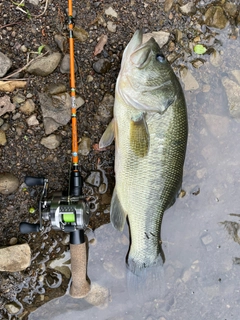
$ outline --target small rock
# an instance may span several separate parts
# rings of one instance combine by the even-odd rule
[[[29,3],[34,4],[32,5],[38,6],[39,4],[39,0],[29,0]]]
[[[95,79],[90,75],[88,75],[87,78],[87,82],[89,83],[93,81]]]
[[[10,173],[0,173],[0,193],[6,195],[13,193],[18,189],[19,185],[19,181],[17,177]]]
[[[79,142],[79,146],[78,150],[79,154],[86,156],[88,155],[91,150],[91,148],[92,142],[90,138],[86,137],[82,137],[80,143]]]
[[[42,57],[37,59],[31,63],[29,67],[27,67],[26,71],[31,74],[33,74],[39,76],[47,76],[53,72],[57,67],[61,59],[61,54],[57,52],[55,53],[53,53],[46,57]]]
[[[164,6],[164,10],[165,12],[169,12],[171,9],[173,5],[173,0],[165,0]]]
[[[152,36],[156,41],[161,49],[161,47],[162,47],[168,42],[170,34],[169,32],[161,31],[157,31],[159,32],[155,32],[143,34],[143,43],[147,42]]]
[[[25,114],[27,114],[27,115],[32,113],[35,109],[35,105],[32,99],[29,99],[18,109]]]
[[[109,8],[105,10],[105,14],[109,16],[111,16],[117,18],[118,15],[116,11],[110,6]]]
[[[16,107],[15,106],[12,102],[11,104],[10,97],[6,95],[2,97],[0,97],[0,116],[4,115],[5,113],[14,111]]]
[[[14,272],[21,271],[25,269],[30,265],[31,261],[31,253],[29,245],[26,242],[25,244],[21,244],[3,248],[0,249],[0,253],[1,257],[0,262],[0,271]]]
[[[36,114],[33,114],[33,115],[26,119],[26,121],[29,127],[30,126],[35,126],[39,124],[39,122],[36,117]]]
[[[208,245],[209,244],[214,240],[212,238],[209,234],[204,236],[201,238],[201,240],[204,245]]]
[[[228,100],[228,105],[231,116],[235,118],[240,119],[240,102],[239,104],[240,98],[240,85],[239,85],[235,82],[231,80],[227,77],[225,77],[222,79],[222,83],[226,91],[227,96]]]
[[[101,173],[98,171],[92,171],[85,181],[89,184],[93,186],[99,187],[101,183]]]
[[[70,56],[69,54],[65,54],[65,55],[62,60],[60,66],[60,72],[64,74],[69,74],[70,72]],[[76,73],[77,70],[77,65],[75,59],[74,61],[74,69]]]
[[[16,245],[18,240],[16,239],[18,238],[14,237],[10,239],[9,244],[12,245]]]
[[[12,118],[14,121],[20,118],[21,116],[22,115],[18,112],[15,114],[14,114]]]
[[[2,146],[6,145],[7,141],[5,131],[2,129],[0,129],[0,145]]]
[[[110,32],[115,33],[116,31],[117,26],[114,22],[110,21],[107,21],[107,28]]]
[[[191,73],[189,69],[185,68],[183,68],[180,72],[182,82],[184,83],[185,90],[188,91],[195,90],[199,88],[199,84],[198,83]]]
[[[237,5],[233,3],[227,2],[224,4],[224,8],[227,13],[232,17],[234,17],[236,15],[237,11]]]
[[[194,68],[198,68],[197,69],[201,67],[202,65],[203,67],[204,61],[205,60],[200,59],[196,59],[191,62]]]
[[[40,143],[46,147],[46,148],[50,149],[54,149],[58,147],[59,147],[59,144],[60,146],[62,140],[61,136],[53,134],[50,135],[50,136],[42,138]]]
[[[21,48],[20,48],[23,53],[25,53],[29,50],[28,49],[25,45],[22,45]]]
[[[12,65],[12,61],[5,55],[1,52],[0,53],[0,78],[4,76],[11,67]]]
[[[0,120],[0,127],[3,125],[4,121],[1,117]]]
[[[96,72],[100,74],[104,74],[108,72],[109,71],[111,67],[111,63],[106,59],[102,59],[104,58],[100,59],[96,62],[93,64],[93,68],[95,71]]]
[[[73,29],[73,34],[75,38],[81,42],[83,42],[87,40],[88,36],[89,36],[87,30],[86,32],[83,28],[76,26]]]
[[[21,307],[14,302],[10,303],[8,303],[4,305],[4,307],[7,311],[8,313],[13,315],[16,314],[20,311]]]
[[[65,93],[67,89],[65,85],[66,84],[60,83],[52,83],[48,85],[45,89],[45,91],[49,92],[52,95],[56,95],[61,93]]]
[[[187,15],[192,15],[196,13],[196,7],[194,2],[188,2],[188,3],[182,6],[180,6],[180,10],[182,14]]]
[[[56,34],[54,37],[54,39],[58,46],[60,50],[64,53],[66,52],[67,46],[67,42],[68,44],[66,37],[63,36],[59,34]]]
[[[225,28],[228,22],[223,10],[220,6],[212,6],[210,7],[209,7],[205,14],[205,21],[206,25],[220,29],[221,29]]]
[[[14,102],[12,103],[19,104],[23,103],[26,99],[24,95],[20,93],[16,94],[18,95],[13,96],[12,101]]]

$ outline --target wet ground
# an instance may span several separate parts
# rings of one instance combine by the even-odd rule
[[[20,179],[20,186],[17,192],[8,196],[1,195],[0,245],[7,245],[16,237],[18,243],[28,242],[32,251],[32,264],[26,271],[13,273],[0,273],[0,319],[62,319],[72,315],[73,319],[168,319],[238,319],[239,309],[239,263],[240,259],[239,246],[239,185],[240,181],[239,150],[240,122],[229,114],[229,96],[222,82],[225,77],[231,78],[231,71],[240,70],[240,49],[237,13],[225,13],[229,24],[223,29],[207,27],[203,18],[207,9],[218,3],[211,1],[196,1],[194,15],[184,15],[179,8],[187,2],[180,1],[171,5],[171,1],[138,1],[111,3],[85,1],[76,7],[77,14],[75,22],[89,32],[89,39],[84,43],[75,42],[76,58],[79,68],[77,76],[77,93],[85,99],[85,105],[78,111],[79,127],[79,137],[87,136],[91,138],[92,147],[88,156],[80,156],[81,167],[85,179],[95,170],[101,171],[102,184],[108,180],[108,193],[101,194],[98,187],[85,184],[86,193],[91,196],[92,210],[90,226],[95,232],[96,241],[89,249],[88,275],[92,282],[92,297],[78,301],[64,294],[68,290],[69,274],[56,271],[48,264],[70,250],[65,233],[50,231],[48,227],[42,234],[21,235],[17,228],[21,221],[37,222],[37,212],[29,215],[29,207],[36,207],[40,192],[38,188],[27,188],[23,184],[25,175],[38,173],[49,178],[51,190],[59,190],[67,186],[71,147],[71,128],[69,124],[56,131],[63,137],[62,145],[52,152],[40,144],[41,137],[45,136],[38,93],[48,84],[60,80],[68,85],[68,75],[63,75],[57,70],[46,78],[23,75],[29,77],[27,90],[18,90],[23,94],[32,93],[40,126],[28,128],[24,115],[13,121],[11,112],[3,116],[4,123],[8,124],[6,145],[1,147],[1,172],[12,172]],[[160,287],[149,286],[146,294],[137,301],[128,293],[124,260],[128,249],[128,233],[126,228],[123,235],[113,229],[109,222],[108,210],[114,182],[113,164],[114,160],[114,146],[103,152],[95,151],[93,145],[98,142],[107,123],[97,117],[98,107],[106,93],[114,94],[114,88],[123,50],[135,30],[141,27],[147,32],[162,30],[170,33],[169,41],[163,49],[177,74],[181,77],[188,107],[189,127],[189,139],[182,186],[187,194],[165,213],[162,229],[162,236],[166,262],[158,274]],[[0,21],[1,50],[13,60],[12,71],[26,63],[26,53],[19,51],[15,44],[23,44],[31,50],[35,50],[43,43],[58,51],[52,36],[57,33],[67,34],[66,2],[61,1],[49,3],[46,13],[39,18],[31,19],[4,0],[0,5],[1,16]],[[103,57],[110,61],[112,67],[107,73],[99,75],[92,68],[93,62]],[[107,32],[109,39],[104,51],[97,57],[92,56],[98,37]],[[99,16],[117,24],[116,32],[110,32],[107,27],[98,23]],[[192,51],[196,42],[205,45],[208,50],[205,55],[198,55]],[[187,83],[183,75],[184,67],[188,68],[195,80]],[[43,10],[44,2],[37,7],[26,4],[27,8],[36,14]],[[117,17],[107,16],[104,11],[111,5],[117,13]],[[17,136],[15,128],[22,125],[23,135]],[[89,75],[93,77],[93,82],[86,82]],[[99,290],[103,299],[96,297]],[[229,1],[239,6],[238,1]],[[196,60],[199,68],[193,67]],[[226,10],[226,4],[219,3]],[[42,305],[31,315],[27,315]],[[11,99],[15,93],[9,94]]]

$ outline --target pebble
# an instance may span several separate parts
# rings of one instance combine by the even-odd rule
[[[107,28],[110,32],[115,33],[116,31],[117,26],[114,22],[110,21],[107,21]]]
[[[5,75],[9,69],[10,69],[12,65],[12,61],[4,54],[1,51],[0,53],[0,78],[5,76]]]
[[[19,182],[18,178],[14,175],[10,173],[0,173],[0,193],[6,195],[12,194],[13,193],[17,190],[19,186]]]
[[[27,115],[32,113],[35,109],[35,105],[32,99],[29,99],[18,109],[22,112]]]
[[[212,237],[208,234],[209,235],[206,235],[202,237],[201,236],[201,240],[204,245],[208,245],[209,244],[213,241]]]
[[[52,95],[56,95],[61,93],[65,93],[67,89],[65,85],[66,84],[60,83],[52,83],[48,85],[45,89],[45,91],[49,92]]]
[[[95,71],[96,72],[100,74],[104,74],[108,72],[109,71],[111,67],[111,63],[106,59],[102,58],[103,59],[100,59],[93,64],[93,68]]]
[[[180,72],[182,82],[184,83],[184,87],[185,91],[189,91],[198,89],[199,87],[199,85],[195,78],[193,76],[189,69],[185,68],[183,68]]]
[[[78,151],[80,155],[86,156],[90,153],[91,149],[92,142],[90,138],[88,137],[82,137],[78,147]]]
[[[12,101],[14,102],[12,103],[19,104],[23,103],[26,99],[24,95],[19,93],[17,95],[13,96]]]
[[[9,244],[12,245],[16,245],[18,240],[16,239],[18,238],[14,237],[10,239]]]
[[[0,127],[3,125],[4,121],[1,117],[0,120]]]
[[[1,248],[0,249],[0,253],[1,257],[0,262],[0,271],[15,272],[24,270],[30,265],[31,261],[31,251],[29,245],[26,243],[22,244]]]
[[[2,146],[6,145],[7,141],[5,131],[2,129],[0,129],[0,145]]]
[[[95,79],[90,75],[88,75],[87,78],[87,82],[89,83],[93,81]]]
[[[89,36],[87,31],[80,27],[76,26],[73,28],[73,32],[74,38],[75,38],[81,42],[85,42],[87,40],[88,36]]]
[[[20,310],[21,309],[20,306],[15,303],[8,303],[4,305],[4,307],[7,311],[8,313],[13,315],[14,314],[18,313]]]
[[[180,6],[180,10],[182,14],[187,15],[192,15],[196,13],[196,7],[194,2],[188,2],[188,3],[182,6]]]
[[[21,48],[20,48],[23,53],[25,53],[29,50],[28,49],[25,45],[22,45]]]
[[[62,140],[61,136],[53,134],[52,134],[47,137],[42,138],[40,142],[43,145],[47,148],[50,149],[54,149],[60,146]]]
[[[29,67],[27,67],[26,71],[31,74],[33,74],[39,76],[47,76],[53,72],[57,67],[60,62],[61,58],[61,53],[57,52],[55,52],[46,57],[42,57],[37,59],[31,63]]]
[[[26,121],[29,127],[30,126],[35,126],[39,124],[39,122],[36,117],[36,114],[33,114],[33,115],[26,119]]]
[[[205,15],[205,22],[207,26],[216,28],[223,29],[225,28],[228,22],[223,10],[220,6],[210,6],[206,12]]]
[[[117,18],[118,16],[117,12],[110,6],[110,7],[105,10],[105,14],[109,16],[111,16]]]
[[[165,12],[169,12],[171,9],[173,5],[173,0],[166,0],[164,4],[164,10]]]
[[[21,115],[18,111],[17,113],[13,115],[12,119],[15,120],[19,119],[21,116]]]
[[[15,111],[16,106],[14,105],[16,104],[11,103],[10,97],[8,95],[4,95],[6,96],[0,97],[0,107],[1,105],[0,112],[0,116],[4,115],[5,113]]]
[[[99,187],[101,183],[101,175],[99,171],[92,171],[88,177],[87,177],[85,181],[89,184],[96,187]]]
[[[222,63],[222,57],[218,51],[214,50],[212,54],[210,56],[210,60],[211,64],[215,67],[219,67]]]

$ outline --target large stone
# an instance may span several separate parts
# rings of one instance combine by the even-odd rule
[[[14,272],[21,271],[25,269],[30,266],[31,260],[31,253],[29,245],[26,242],[25,244],[21,244],[7,247],[3,248],[0,248],[0,257],[1,255],[0,264],[0,271]]]
[[[1,52],[0,53],[0,77],[3,77],[11,67],[12,65],[12,63],[10,59],[5,55]]]
[[[26,71],[31,74],[33,74],[39,76],[47,76],[53,72],[57,67],[60,62],[61,58],[61,53],[55,52],[46,57],[42,57],[37,59],[31,63],[29,67],[27,67]]]

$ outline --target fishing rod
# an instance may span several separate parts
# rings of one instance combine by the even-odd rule
[[[84,231],[88,225],[90,213],[89,206],[82,192],[83,180],[79,169],[77,129],[76,106],[75,102],[76,98],[74,62],[74,45],[73,30],[74,26],[73,15],[72,0],[68,0],[68,14],[69,36],[70,71],[70,85],[71,107],[72,141],[72,153],[71,170],[68,189],[67,191],[48,193],[48,179],[41,177],[35,177],[29,176],[25,177],[25,183],[29,186],[41,185],[43,188],[39,202],[39,224],[32,224],[25,222],[20,223],[20,233],[24,233],[38,232],[43,230],[43,221],[50,221],[52,229],[61,230],[70,234],[70,247],[71,261],[72,281],[70,289],[70,295],[75,298],[81,298],[87,295],[90,289],[90,285],[86,278],[87,261],[86,246]]]

